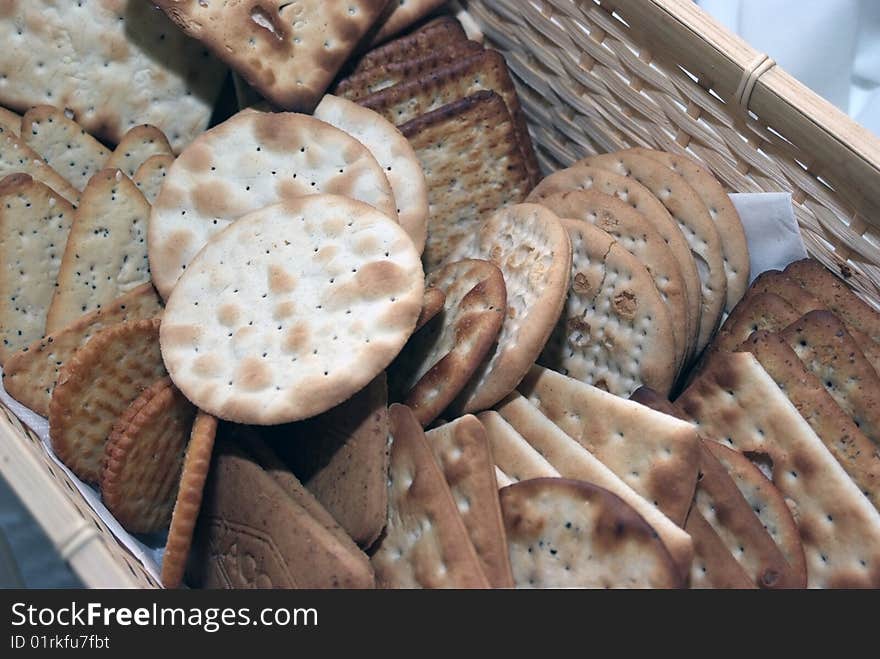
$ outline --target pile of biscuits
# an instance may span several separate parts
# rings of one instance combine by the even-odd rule
[[[164,24],[181,53],[205,47],[237,72],[241,106],[207,130],[183,111],[161,128],[138,124],[119,135],[119,121],[135,112],[134,98],[102,123],[86,98],[47,107],[19,80],[0,79],[0,102],[20,111],[0,110],[0,256],[9,266],[0,283],[0,360],[6,392],[48,419],[53,451],[81,480],[98,486],[107,509],[132,534],[167,534],[161,579],[166,587],[408,588],[649,587],[774,588],[880,586],[880,420],[875,398],[880,388],[880,317],[815,260],[759,276],[749,289],[749,254],[742,225],[721,183],[689,157],[641,148],[587,158],[542,180],[516,91],[501,55],[470,39],[455,18],[428,16],[441,2],[360,2],[307,3],[243,10],[192,0],[167,0],[140,21]],[[207,83],[223,66],[205,54]],[[54,16],[72,31],[79,18]],[[427,16],[414,30],[387,40]]]

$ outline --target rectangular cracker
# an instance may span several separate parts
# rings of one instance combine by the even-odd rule
[[[751,353],[738,352],[714,354],[702,373],[678,400],[677,404],[684,414],[698,424],[702,436],[747,453],[767,456],[772,463],[772,482],[788,500],[799,527],[806,557],[808,586],[813,588],[846,587],[877,588],[880,584],[880,515],[837,462],[808,424]]]
[[[106,169],[96,174],[86,187],[71,228],[57,280],[57,287],[47,316],[46,333],[54,332],[89,312],[101,308],[121,295],[150,280],[146,243],[147,226],[151,207],[132,181],[119,170]]]
[[[565,478],[587,481],[606,489],[617,495],[636,510],[655,530],[678,565],[683,576],[690,571],[693,554],[693,547],[689,536],[649,501],[637,493],[619,477],[580,444],[565,433],[523,396],[515,391],[496,408],[502,417]]]
[[[347,401],[327,412],[302,422],[282,426],[274,432],[273,446],[289,467],[360,546],[369,547],[378,537],[385,525],[387,516],[387,481],[389,454],[389,432],[387,416],[387,385],[383,372],[363,389]]]
[[[174,161],[174,155],[164,155],[160,154],[148,158],[137,170],[132,180],[147,200],[150,205],[154,204],[164,183],[168,169]]]
[[[17,173],[24,173],[45,184],[75,206],[79,203],[79,191],[41,159],[42,158],[14,133],[0,125],[0,178]]]
[[[503,56],[498,51],[484,50],[445,67],[436,70],[418,79],[408,81],[360,99],[359,103],[380,113],[393,123],[399,126],[415,118],[483,90],[493,91],[502,97],[513,121],[518,143],[531,187],[537,183],[540,173],[523,111]]]
[[[17,136],[20,135],[21,125],[21,116],[14,112],[0,106],[0,127],[8,131]]]
[[[4,76],[0,82],[0,104],[22,113],[34,105],[47,104],[70,108],[87,131],[100,139],[116,144],[130,127],[144,122],[159,126],[167,135],[177,152],[207,127],[226,74],[226,68],[207,53],[198,42],[188,38],[149,2],[138,0],[58,2],[47,0],[33,0],[28,2],[6,3],[11,6],[0,19],[0,41],[6,48]]]
[[[392,440],[389,481],[389,513],[387,530],[371,560],[376,573],[377,587],[386,588],[488,588],[489,584],[447,483],[419,424],[409,408],[395,403],[389,410]]]
[[[164,156],[173,157],[173,151],[164,133],[157,127],[147,124],[141,124],[131,128],[126,133],[106,162],[105,167],[121,169],[130,178],[135,176],[138,169],[150,158],[154,156]]]
[[[66,362],[79,346],[85,344],[95,333],[108,326],[127,321],[151,318],[160,314],[162,310],[161,301],[151,283],[145,283],[100,309],[81,317],[71,324],[32,343],[9,358],[3,366],[3,383],[6,390],[11,396],[41,416],[48,417],[49,403],[61,366]]]
[[[29,109],[22,118],[22,139],[54,169],[65,177],[75,188],[82,191],[95,173],[102,169],[110,156],[110,152],[63,111],[51,105],[41,105]]]
[[[386,8],[378,22],[380,26],[373,39],[372,43],[381,43],[406,29],[421,20],[440,7],[445,4],[446,0],[393,0]]]
[[[690,589],[756,589],[755,585],[745,570],[736,560],[715,530],[698,511],[691,509],[684,529],[691,535],[694,546],[694,559],[690,577]]]
[[[762,330],[777,331],[783,329],[800,317],[801,313],[785,299],[773,293],[759,291],[751,287],[730,314],[717,334],[710,347],[710,351],[733,351],[754,332]]]
[[[42,183],[25,174],[15,174],[0,180],[0,263],[4,264],[0,272],[0,316],[3,320],[0,330],[0,366],[14,353],[43,336],[47,312],[53,296],[56,278],[74,213],[73,207],[61,196]]]
[[[537,451],[496,411],[488,411],[477,415],[486,430],[496,467],[512,482],[545,477],[561,477],[560,473]]]
[[[425,436],[443,473],[481,563],[482,568],[492,588],[513,588],[513,582],[499,500],[493,460],[485,429],[475,416],[467,415],[425,433]]]
[[[876,445],[880,445],[880,377],[866,359],[851,336],[847,333],[844,323],[830,311],[815,311],[807,314],[783,330],[781,335],[794,351],[809,371],[814,374],[841,408],[848,414],[863,433]]]
[[[552,422],[582,446],[626,483],[631,488],[656,506],[679,526],[684,526],[696,485],[700,459],[697,431],[692,424],[616,396],[592,386],[536,365],[530,370],[517,389]]]
[[[460,247],[471,240],[482,222],[498,208],[523,201],[529,192],[530,183],[517,143],[513,124],[501,98],[493,92],[481,91],[409,121],[400,127],[414,149],[423,169],[427,185],[429,209],[428,236],[423,256],[428,271],[435,269]]]
[[[436,51],[440,46],[461,43],[468,40],[464,30],[459,22],[451,16],[443,16],[427,23],[411,33],[388,42],[369,51],[360,58],[353,71],[355,74],[370,68],[384,64],[414,59],[424,56]]]

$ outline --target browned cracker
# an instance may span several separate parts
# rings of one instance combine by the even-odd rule
[[[428,275],[427,286],[445,292],[444,311],[410,339],[393,364],[391,374],[394,389],[424,427],[428,425],[454,400],[487,355],[497,337],[503,323],[507,304],[507,295],[503,276],[498,267],[485,260],[467,259],[452,263]]]
[[[0,180],[0,261],[3,265],[0,271],[0,339],[0,366],[16,352],[44,335],[46,315],[54,293],[56,278],[74,213],[73,207],[60,195],[27,174],[13,174]]]
[[[21,124],[21,116],[14,112],[0,106],[0,127],[8,131],[17,136],[20,134]]]
[[[379,536],[386,523],[388,495],[387,491],[388,453],[387,387],[384,372],[347,401],[325,413],[301,422],[280,427],[272,434],[276,440],[273,444],[275,451],[360,547],[369,547]]]
[[[198,0],[155,0],[156,4],[188,35],[198,40],[238,73],[266,99],[282,109],[311,112],[349,56],[381,14],[389,0],[348,0],[344,3],[308,0],[292,3],[287,2],[209,3]]]
[[[485,50],[464,58],[448,66],[436,70],[418,79],[408,81],[359,99],[359,103],[378,112],[397,125],[403,124],[419,116],[483,90],[495,91],[502,98],[512,119],[524,165],[528,174],[531,188],[537,181],[540,173],[523,111],[503,56],[497,51]]]
[[[422,309],[416,323],[415,332],[419,331],[422,327],[443,310],[446,297],[444,292],[434,287],[426,286],[424,293]]]
[[[858,488],[752,354],[743,352],[719,353],[713,355],[702,372],[676,402],[682,412],[697,423],[702,436],[743,452],[768,464],[773,483],[788,503],[798,527],[806,559],[807,582],[809,587],[880,587],[880,514]]]
[[[561,477],[558,471],[533,447],[496,411],[488,411],[477,415],[486,430],[496,467],[510,482],[517,482],[534,478],[551,477]],[[503,486],[499,480],[499,487]]]
[[[128,177],[134,177],[139,167],[151,157],[163,155],[173,157],[173,151],[164,133],[157,127],[147,124],[141,124],[128,130],[107,161],[105,167],[121,169]]]
[[[159,155],[149,157],[136,171],[132,180],[150,204],[154,204],[160,192],[162,186],[166,178],[168,170],[174,161],[174,155]]]
[[[205,483],[209,472],[217,427],[217,419],[200,411],[196,415],[186,449],[180,479],[161,567],[161,581],[164,588],[177,588],[182,585],[185,569],[191,546],[195,527],[202,501]]]
[[[354,71],[359,72],[382,64],[413,59],[429,54],[437,49],[439,44],[454,44],[467,41],[467,37],[460,23],[454,18],[450,16],[442,16],[426,24],[410,34],[397,38],[371,50],[362,56],[357,63]]]
[[[737,562],[715,530],[696,509],[692,509],[689,513],[685,528],[692,538],[694,546],[694,561],[691,571],[689,585],[691,589],[753,589],[757,587],[742,566]]]
[[[483,221],[501,207],[521,202],[527,196],[530,184],[516,137],[514,125],[501,97],[490,91],[481,91],[408,121],[399,127],[414,149],[424,171],[428,192],[428,232],[424,255],[426,267],[430,271],[453,259],[463,244],[471,239]]]
[[[686,584],[671,555],[652,527],[630,506],[616,495],[589,482],[556,478],[522,481],[501,490],[500,496],[509,545],[514,578],[517,588],[681,588]]]
[[[55,332],[87,313],[102,307],[150,279],[146,240],[150,206],[131,180],[118,170],[107,169],[99,172],[91,179],[84,192],[72,224],[59,271],[55,291],[46,319],[46,333]]]
[[[471,415],[466,415],[426,433],[426,438],[443,473],[490,585],[494,588],[512,588],[513,584],[507,545],[498,497],[498,487],[495,477],[494,465],[485,429],[477,418]]]
[[[74,206],[79,202],[79,191],[51,167],[15,133],[0,125],[0,178],[17,173],[24,173],[43,183],[59,194]]]
[[[227,439],[218,438],[209,472],[195,533],[187,581],[193,587],[212,588],[373,588],[374,575],[367,559],[351,542],[342,542],[289,495],[280,483],[261,467],[257,460]]]
[[[48,417],[51,396],[61,368],[81,345],[85,344],[95,333],[109,326],[126,321],[152,318],[162,312],[161,302],[152,284],[146,283],[121,296],[105,307],[87,314],[60,330],[35,341],[10,357],[3,367],[3,383],[6,390],[12,397],[42,416]]]
[[[829,311],[812,311],[782,330],[781,335],[789,344],[809,371],[815,375],[838,404],[853,420],[862,432],[876,445],[880,444],[880,377],[863,355],[858,346],[848,333],[842,321]]]
[[[809,291],[801,286],[792,278],[778,270],[769,270],[762,273],[755,278],[750,287],[749,293],[772,293],[778,295],[802,315],[814,310],[822,310],[827,308],[825,304]]]
[[[655,505],[680,527],[684,524],[697,481],[699,452],[697,432],[693,425],[544,368],[534,366],[519,385],[519,391],[552,422],[586,449],[635,491]]]
[[[447,483],[418,422],[407,407],[395,404],[389,410],[392,437],[391,464],[389,479],[389,513],[387,530],[371,560],[376,573],[377,586],[385,588],[486,588],[490,586]]]
[[[25,113],[22,119],[22,139],[54,169],[68,180],[76,188],[82,192],[94,174],[104,168],[111,153],[62,110],[50,105],[40,105],[32,108]]]
[[[392,0],[388,5],[377,22],[380,26],[373,39],[373,43],[381,43],[403,31],[445,4],[446,0]]]
[[[749,290],[726,320],[713,341],[709,350],[733,351],[754,332],[763,330],[780,331],[799,318],[801,314],[785,299],[774,293],[760,292],[753,288]]]
[[[100,477],[100,487],[102,499],[108,509],[126,530],[133,533],[150,533],[163,530],[170,522],[178,490],[185,453],[196,411],[192,404],[170,383],[152,396],[131,418],[124,418],[114,426],[105,445],[103,466]]]
[[[113,425],[121,414],[142,391],[166,373],[159,350],[158,336],[160,320],[154,319],[125,322],[108,327],[97,333],[62,366],[49,406],[49,430],[54,452],[76,475],[86,482],[97,482],[100,477],[104,447]]]

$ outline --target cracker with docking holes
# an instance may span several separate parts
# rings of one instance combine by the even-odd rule
[[[503,274],[507,292],[507,312],[495,346],[479,366],[452,406],[456,410],[471,413],[489,408],[515,389],[543,349],[564,307],[569,282],[572,254],[571,243],[564,226],[552,212],[536,204],[518,204],[497,211],[482,226],[472,243],[470,257],[486,259],[495,264]]]
[[[365,555],[349,541],[344,543],[292,497],[285,486],[264,469],[257,459],[228,439],[220,437],[217,441],[204,490],[202,503],[193,539],[187,581],[192,587],[211,588],[374,588],[374,574]]]
[[[80,191],[84,190],[90,179],[99,171],[105,168],[110,152],[62,110],[50,105],[41,105],[29,109],[22,118],[22,139],[54,169],[63,176]]]
[[[587,450],[643,497],[654,504],[679,526],[684,524],[697,481],[699,454],[697,430],[693,425],[608,393],[597,388],[535,365],[519,385],[519,391],[550,420]]]
[[[859,428],[875,445],[880,443],[880,377],[864,356],[846,329],[844,323],[830,311],[813,311],[791,324],[780,333],[810,372],[814,374],[841,408],[851,417]]]
[[[561,477],[558,471],[536,450],[496,411],[491,410],[479,414],[478,418],[486,430],[496,467],[511,483],[535,478],[550,477]],[[499,480],[499,487],[503,486]]]
[[[518,588],[683,588],[687,583],[669,552],[652,527],[628,504],[610,491],[585,481],[552,478],[523,481],[500,490],[500,496],[515,583]]]
[[[105,328],[125,321],[147,319],[159,315],[162,311],[161,301],[151,283],[146,283],[121,296],[101,309],[88,313],[62,329],[35,341],[10,357],[3,366],[3,386],[11,396],[41,416],[48,417],[51,396],[61,368],[81,345],[85,344],[94,334]]]
[[[669,247],[651,223],[645,220],[641,214],[619,198],[592,189],[588,190],[573,190],[551,194],[541,198],[540,204],[547,207],[560,217],[585,221],[606,232],[624,249],[637,258],[647,269],[669,313],[672,326],[677,366],[681,368],[688,350],[688,307],[686,286],[680,268]]]
[[[141,405],[137,399],[130,407],[139,408],[133,413],[124,413],[111,431],[104,448],[104,460],[100,478],[100,487],[102,499],[108,509],[126,530],[133,533],[149,533],[161,531],[169,526],[178,491],[185,453],[196,410],[166,377],[163,386],[150,392],[150,399]]]
[[[151,205],[155,204],[163,184],[167,176],[168,170],[175,159],[173,155],[163,155],[161,154],[150,157],[139,166],[132,180],[147,200]]]
[[[405,30],[445,4],[445,0],[392,0],[385,9],[377,22],[380,26],[373,38],[373,43],[381,43]]]
[[[359,391],[388,366],[412,333],[423,301],[424,277],[419,257],[409,237],[397,223],[366,204],[336,195],[312,194],[250,213],[214,236],[183,273],[167,301],[160,336],[162,353],[173,381],[196,406],[217,417],[240,423],[270,425],[304,419],[331,409]]]
[[[44,336],[46,316],[54,294],[56,279],[74,214],[74,208],[59,194],[27,174],[12,174],[0,180],[0,261],[4,265],[0,274],[0,339],[0,366],[19,350]]]
[[[733,351],[755,331],[780,331],[802,316],[787,300],[774,293],[752,292],[757,289],[750,289],[726,320],[709,347],[708,351]]]
[[[78,205],[80,196],[79,191],[49,165],[14,132],[0,124],[0,178],[13,174],[20,173],[27,174],[46,185],[73,205]]]
[[[683,178],[686,183],[692,187],[705,205],[721,239],[721,244],[724,268],[727,280],[727,293],[725,310],[728,314],[741,298],[749,285],[750,273],[750,258],[745,233],[740,217],[723,186],[709,171],[688,156],[643,148],[635,148],[628,151],[661,163]]]
[[[387,385],[383,372],[363,389],[336,407],[311,419],[269,430],[275,450],[302,483],[333,516],[357,544],[365,548],[369,547],[379,536],[386,523],[388,494],[387,489],[389,434],[387,415]]]
[[[762,331],[752,335],[739,349],[753,353],[766,372],[770,375],[860,489],[871,501],[876,508],[880,509],[880,454],[875,446],[835,401],[815,375],[807,370],[787,342],[779,334]]]
[[[688,309],[687,319],[688,361],[694,354],[700,323],[701,294],[700,289],[701,285],[695,261],[683,234],[665,206],[646,188],[633,179],[602,169],[582,165],[557,171],[543,179],[530,194],[527,201],[538,204],[547,196],[572,190],[593,190],[619,198],[635,209],[660,235],[673,253],[673,257],[680,267],[686,290]]]
[[[192,543],[195,527],[202,501],[204,489],[210,466],[217,428],[217,418],[198,411],[193,423],[183,462],[178,490],[171,517],[171,521],[161,567],[161,581],[164,588],[177,588],[182,585],[187,561]]]
[[[389,512],[386,532],[371,560],[376,573],[377,586],[385,588],[490,588],[489,583],[449,488],[420,425],[407,407],[396,404],[389,409],[392,438],[389,484]]]
[[[703,438],[713,439],[768,464],[772,482],[789,504],[797,523],[805,555],[808,588],[856,587],[875,588],[880,584],[880,514],[870,503],[752,354],[737,352],[714,354],[700,375],[677,400],[677,405],[684,415],[698,423]]]
[[[55,292],[47,314],[46,333],[54,333],[85,314],[101,308],[150,279],[146,240],[150,206],[132,181],[119,170],[106,169],[99,172],[91,179],[84,192],[73,221],[58,274]]]
[[[310,116],[290,113],[266,113],[246,109],[200,136],[171,165],[151,214],[148,236],[150,265],[154,283],[162,297],[167,299],[175,283],[193,258],[211,238],[241,216],[269,205],[316,193],[329,193],[348,196],[371,205],[396,220],[396,206],[390,185],[381,167],[365,146],[343,131]]]
[[[293,3],[287,2],[209,3],[198,0],[156,0],[155,4],[187,35],[197,39],[239,74],[265,98],[282,109],[311,112],[336,75],[384,10],[389,0],[349,0],[343,3],[308,0]]]
[[[535,406],[519,393],[514,392],[498,406],[498,412],[513,428],[565,478],[588,481],[614,493],[635,509],[655,530],[672,555],[683,577],[689,573],[693,556],[693,547],[689,536],[649,500],[640,495],[588,450],[558,427]]]
[[[391,123],[380,115],[351,101],[333,95],[325,95],[314,111],[314,117],[346,132],[367,147],[385,173],[394,196],[398,221],[411,238],[419,253],[423,251],[427,233],[428,214],[429,210],[427,184],[417,155],[405,136]]]
[[[116,421],[141,392],[167,374],[159,350],[158,336],[160,320],[152,319],[125,322],[108,327],[97,333],[62,366],[49,406],[49,430],[53,451],[83,481],[94,483],[100,479],[106,441]]]
[[[727,299],[727,278],[720,235],[709,214],[708,209],[694,189],[680,176],[663,165],[651,159],[625,152],[595,156],[582,160],[578,164],[603,168],[634,179],[650,190],[669,211],[690,246],[694,259],[697,263],[701,284],[701,310],[700,329],[696,349],[698,353],[707,345],[720,322]]]
[[[21,116],[14,112],[0,106],[0,127],[11,132],[12,134],[17,136],[20,135],[21,123]]]
[[[627,396],[642,384],[668,395],[679,371],[671,316],[647,270],[640,260],[622,247],[608,233],[582,220],[561,219],[572,244],[571,273],[567,298],[560,317],[538,360],[540,364],[580,381],[591,384],[616,395]]]
[[[390,374],[392,389],[413,412],[423,427],[429,425],[452,402],[469,380],[493,346],[503,323],[507,306],[507,294],[503,276],[498,267],[488,261],[472,259],[452,263],[428,275],[427,286],[445,292],[444,310],[410,339],[391,367]]]
[[[528,175],[529,188],[537,182],[540,172],[523,111],[504,58],[498,51],[484,50],[461,59],[450,65],[433,71],[418,79],[407,81],[362,98],[357,102],[378,112],[395,124],[399,125],[483,90],[493,91],[502,98],[512,120],[521,156]]]
[[[498,497],[498,489],[491,452],[485,429],[477,418],[471,415],[467,415],[427,432],[425,436],[443,473],[490,585],[494,588],[512,588],[513,584],[506,540]]]
[[[500,96],[491,91],[482,91],[418,117],[402,125],[400,129],[415,150],[426,179],[429,211],[424,260],[429,271],[462,257],[461,250],[488,217],[501,207],[521,202],[527,194],[530,186],[510,116]]]
[[[467,37],[464,30],[459,22],[451,16],[442,16],[427,23],[411,33],[388,42],[365,53],[356,63],[354,72],[359,72],[386,63],[403,61],[420,57],[435,51],[438,44],[455,44],[467,41]]]
[[[106,167],[121,169],[128,177],[134,177],[139,167],[151,157],[161,155],[173,157],[173,151],[164,133],[156,127],[148,124],[141,124],[128,130],[106,162]]]

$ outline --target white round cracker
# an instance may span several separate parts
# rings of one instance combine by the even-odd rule
[[[247,424],[278,424],[309,417],[336,406],[367,385],[398,353],[413,330],[422,305],[424,272],[412,241],[397,223],[365,204],[337,195],[310,195],[252,212],[216,234],[193,260],[172,291],[165,309],[160,335],[161,352],[170,376],[181,391],[202,410],[224,419]]]
[[[365,146],[343,131],[310,116],[293,113],[264,113],[249,108],[201,135],[186,148],[170,167],[151,213],[148,234],[148,251],[153,282],[163,298],[167,299],[175,283],[188,264],[209,239],[235,219],[260,208],[309,194],[324,193],[344,195],[368,204],[397,220],[396,206],[389,182],[377,161]]]
[[[315,117],[332,125],[353,136],[367,147],[382,167],[393,191],[399,223],[410,236],[419,252],[423,251],[427,237],[428,205],[427,185],[421,165],[410,143],[397,128],[378,113],[349,100],[328,94],[324,96],[313,113]]]

